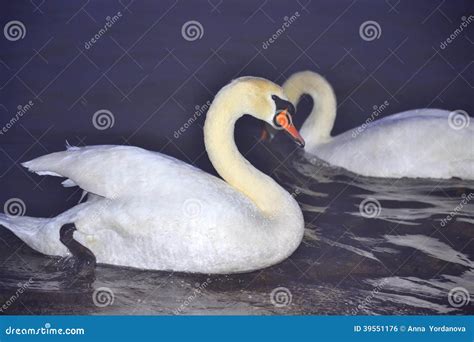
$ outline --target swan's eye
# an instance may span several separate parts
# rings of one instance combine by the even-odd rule
[[[288,112],[287,113],[291,115],[295,114],[295,108],[292,103],[286,100],[284,100],[275,95],[272,95],[272,100],[274,101],[276,109],[276,112],[284,110]]]
[[[292,125],[292,119],[290,115],[288,114],[287,110],[282,110],[284,111],[279,111],[275,116],[273,121],[277,129],[285,129]]]

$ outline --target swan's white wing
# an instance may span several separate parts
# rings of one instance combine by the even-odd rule
[[[365,126],[346,132],[335,137],[330,142],[315,147],[311,152],[327,162],[366,176],[387,177],[413,177],[444,178],[457,177],[474,180],[474,125],[469,125],[461,129],[455,129],[450,126],[449,116],[450,112],[436,109],[421,109],[404,112],[373,121]]]
[[[445,110],[439,109],[423,108],[411,110],[394,114],[384,117],[384,118],[373,121],[369,124],[370,126],[374,125],[378,125],[380,124],[385,125],[391,122],[410,119],[420,120],[427,119],[447,119],[450,112]]]
[[[77,148],[70,148],[66,151],[49,154],[21,164],[31,171],[43,175],[50,175],[68,178],[62,185],[69,186],[78,186],[88,192],[108,198],[119,198],[132,197],[138,194],[143,195],[157,193],[165,193],[176,189],[176,180],[210,178],[217,179],[194,167],[181,161],[165,155],[130,146],[110,146],[92,146]]]

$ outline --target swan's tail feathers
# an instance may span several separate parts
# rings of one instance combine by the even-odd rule
[[[11,216],[1,213],[0,214],[0,224],[4,226],[10,230],[15,233],[17,232],[23,234],[27,234],[31,235],[37,233],[35,232],[47,223],[48,219],[44,218],[35,218],[24,216]]]
[[[55,223],[54,219],[42,218],[37,218],[22,216],[9,216],[0,212],[0,225],[5,227],[33,249],[41,253],[49,255],[64,256],[68,254],[67,248],[59,241],[59,224]]]

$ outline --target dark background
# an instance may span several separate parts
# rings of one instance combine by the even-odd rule
[[[364,123],[374,107],[388,101],[390,106],[381,116],[415,108],[432,107],[473,112],[472,90],[474,82],[472,54],[474,41],[472,24],[443,50],[439,47],[461,24],[461,17],[473,12],[473,1],[319,1],[313,0],[285,1],[212,1],[8,1],[3,1],[0,17],[1,28],[11,20],[20,20],[26,27],[26,38],[12,42],[0,35],[0,126],[5,125],[15,114],[17,106],[33,101],[34,107],[5,134],[0,137],[0,205],[10,198],[20,198],[26,203],[26,214],[30,216],[52,216],[76,204],[80,194],[77,189],[62,189],[57,179],[29,174],[19,164],[37,156],[64,149],[66,139],[71,145],[130,144],[164,152],[212,172],[204,150],[202,128],[204,115],[177,140],[172,134],[193,115],[196,106],[205,104],[223,86],[235,77],[249,75],[265,77],[280,84],[294,72],[309,69],[325,75],[335,89],[339,105],[334,135]],[[243,153],[257,166],[267,171],[268,166],[250,152],[259,134],[260,126],[254,119],[246,118],[239,123],[236,137]],[[378,22],[382,30],[380,39],[365,42],[359,35],[359,26],[368,19]],[[101,131],[93,127],[92,116],[99,109],[111,110],[115,119],[114,127]],[[181,36],[181,27],[189,20],[198,20],[204,28],[202,39],[187,41]],[[105,25],[107,16],[114,16],[120,10],[123,17],[87,51],[84,45]],[[300,17],[266,50],[262,46],[283,24],[285,15],[289,17],[299,11]],[[309,111],[311,102],[305,101],[295,122],[300,125]]]

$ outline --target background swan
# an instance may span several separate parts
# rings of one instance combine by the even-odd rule
[[[59,231],[64,224],[74,223],[77,229],[74,233],[74,238],[93,252],[98,262],[149,269],[209,273],[225,273],[251,271],[275,264],[290,256],[301,242],[304,228],[302,212],[293,197],[269,177],[252,166],[239,152],[234,141],[234,125],[238,118],[248,113],[290,133],[300,144],[305,144],[292,124],[287,108],[291,106],[280,87],[264,79],[245,77],[234,81],[219,91],[208,112],[204,128],[205,144],[210,160],[224,181],[172,157],[135,147],[123,146],[106,146],[72,147],[64,151],[43,156],[23,164],[28,169],[39,174],[66,177],[65,186],[78,186],[91,194],[88,200],[53,218],[10,217],[0,213],[0,222],[35,250],[48,255],[67,256],[69,251],[60,241]]]
[[[474,126],[470,125],[467,117],[457,117],[468,122],[466,127],[453,127],[455,118],[451,116],[449,111],[437,109],[417,109],[396,114],[370,122],[364,125],[336,136],[330,135],[336,116],[336,99],[333,89],[323,77],[311,71],[302,71],[294,74],[283,84],[283,88],[289,99],[296,106],[303,94],[308,94],[313,98],[314,104],[312,111],[302,126],[300,132],[306,142],[305,151],[314,155],[331,164],[365,176],[383,177],[444,178],[457,177],[467,179],[474,179]],[[462,115],[452,111],[453,115]]]

